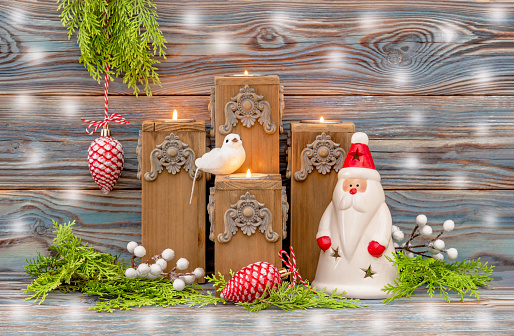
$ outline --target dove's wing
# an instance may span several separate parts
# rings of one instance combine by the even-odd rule
[[[217,166],[222,166],[224,162],[220,162],[221,157],[220,148],[215,148],[213,149],[196,160],[195,161],[196,166],[202,170],[206,171],[213,168],[217,168]]]

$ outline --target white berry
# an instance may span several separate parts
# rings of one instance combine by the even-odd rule
[[[195,276],[193,275],[183,275],[185,276],[181,276],[180,279],[181,279],[186,283],[184,284],[191,285],[195,280]]]
[[[428,225],[424,225],[420,230],[421,235],[427,237],[431,235],[432,233],[432,228]]]
[[[160,266],[161,270],[163,270],[164,271],[167,267],[167,263],[165,259],[161,258],[159,259],[154,263]]]
[[[173,281],[173,288],[178,291],[182,291],[185,287],[185,282],[181,279],[177,279]]]
[[[133,241],[132,241],[127,244],[127,249],[129,253],[133,253],[135,248],[138,246],[137,242]]]
[[[443,227],[444,231],[449,232],[453,230],[455,225],[454,221],[452,220],[447,220],[443,223]]]
[[[171,249],[168,248],[164,250],[161,255],[162,255],[162,257],[165,261],[169,261],[173,259],[175,256],[175,252]]]
[[[444,259],[444,255],[440,253],[433,255],[432,257],[435,259],[442,261]]]
[[[407,257],[411,259],[414,258],[414,254],[412,252],[408,252],[407,255]]]
[[[142,246],[138,246],[134,248],[133,252],[136,257],[142,257],[146,255],[146,249]]]
[[[393,233],[398,230],[399,230],[399,227],[394,225],[392,225],[392,233]]]
[[[428,217],[422,214],[421,214],[416,217],[416,222],[419,226],[423,226],[427,224],[428,219],[426,218]]]
[[[148,264],[144,263],[141,263],[137,268],[138,273],[142,275],[144,275],[150,272],[150,268]]]
[[[161,266],[158,264],[152,264],[150,267],[150,273],[157,276],[158,275],[160,275],[162,271]]]
[[[200,268],[196,268],[193,272],[194,276],[197,278],[201,278],[205,276],[205,272],[204,269],[199,267]]]
[[[137,277],[138,273],[138,271],[136,269],[132,268],[128,268],[125,272],[125,276],[128,278],[133,278]]]
[[[455,260],[458,256],[458,250],[454,248],[451,248],[446,251],[448,258],[448,259],[453,260]]]
[[[189,266],[189,262],[188,260],[184,258],[181,258],[177,261],[176,266],[178,270],[184,270],[188,268]]]
[[[404,234],[401,230],[397,230],[393,232],[392,236],[394,240],[399,241],[400,241],[404,239]]]
[[[442,251],[437,249],[436,249],[432,247],[429,247],[428,250],[430,253],[434,255],[439,253]]]
[[[151,273],[148,273],[146,276],[146,278],[151,279],[151,280],[156,279],[162,277],[159,275],[155,275]]]
[[[445,245],[444,241],[440,239],[438,239],[433,242],[433,247],[438,250],[441,251],[444,249]]]

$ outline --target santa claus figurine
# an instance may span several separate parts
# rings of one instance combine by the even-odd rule
[[[374,165],[368,146],[368,138],[366,134],[359,132],[352,136],[352,143],[342,169],[338,172],[338,181],[335,188],[332,201],[328,206],[321,219],[316,239],[321,250],[316,275],[312,285],[318,289],[326,288],[328,293],[334,290],[338,293],[345,292],[348,298],[370,299],[380,299],[390,296],[381,290],[388,283],[392,284],[396,277],[396,268],[384,256],[394,254],[394,248],[391,236],[392,230],[392,220],[390,212],[385,202],[385,195],[380,182],[381,178]]]

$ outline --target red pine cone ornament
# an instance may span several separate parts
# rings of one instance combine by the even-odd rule
[[[122,146],[120,142],[114,138],[110,136],[110,132],[103,132],[108,130],[102,130],[102,135],[93,141],[90,146],[88,152],[88,161],[91,174],[96,183],[104,194],[108,194],[112,190],[121,174],[124,163],[124,154]]]
[[[266,262],[257,262],[252,264],[251,264],[237,272],[227,284],[223,290],[220,296],[227,301],[238,302],[253,302],[257,298],[261,296],[267,286],[270,288],[275,289],[279,287],[282,282],[279,271],[276,267]]]

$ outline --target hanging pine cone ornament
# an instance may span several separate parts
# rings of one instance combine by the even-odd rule
[[[88,151],[88,161],[91,174],[96,183],[104,194],[108,194],[112,190],[121,174],[124,163],[124,153],[121,143],[110,135],[110,129],[104,128],[101,132],[101,136],[94,140],[91,144]]]
[[[235,274],[222,291],[220,296],[227,301],[236,302],[253,302],[257,298],[261,296],[267,286],[272,289],[278,288],[282,282],[279,270],[274,266],[266,262],[257,262],[247,266]]]

